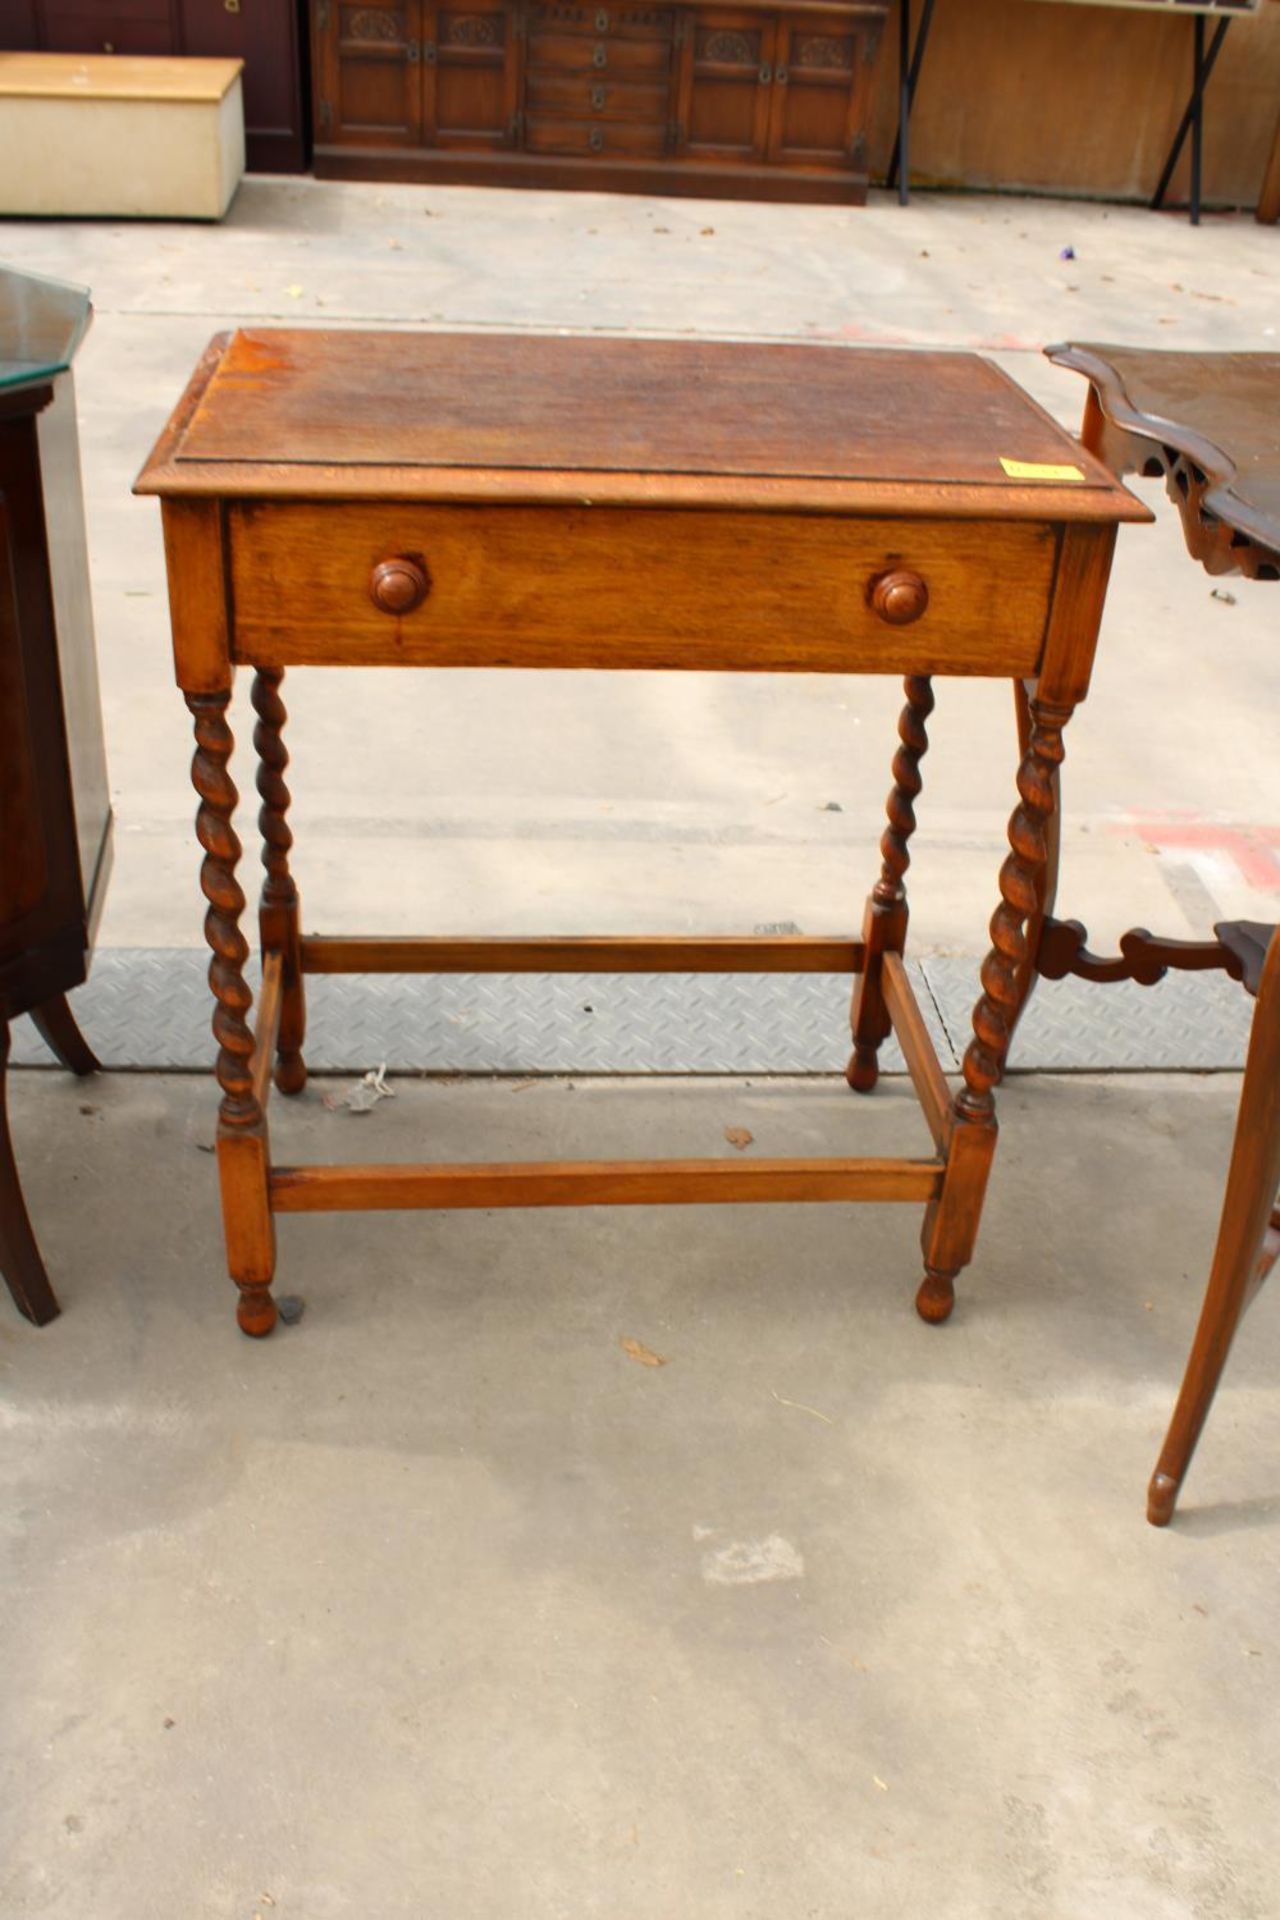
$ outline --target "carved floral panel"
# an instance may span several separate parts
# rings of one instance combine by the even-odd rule
[[[406,39],[404,12],[370,7],[342,7],[340,18],[340,31],[342,39],[349,41],[380,44],[401,43]]]
[[[853,63],[853,36],[842,36],[803,34],[792,38],[790,61],[792,68],[799,68],[846,72],[851,71]]]
[[[760,63],[762,39],[761,33],[723,28],[698,28],[695,37],[695,56],[697,60],[724,65],[755,66]]]
[[[505,22],[503,14],[493,13],[477,14],[441,13],[439,24],[439,42],[444,47],[467,49],[499,48],[503,45]]]

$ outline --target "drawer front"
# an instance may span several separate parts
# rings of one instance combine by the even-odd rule
[[[530,72],[526,80],[526,101],[531,112],[571,119],[600,118],[610,121],[637,121],[665,124],[668,111],[669,91],[666,85],[620,84],[611,80]]]
[[[663,157],[667,145],[667,123],[652,125],[622,121],[606,125],[599,122],[562,120],[530,114],[526,119],[524,145],[528,152],[567,154],[589,157],[599,155],[628,158]]]
[[[565,35],[530,33],[527,70],[549,70],[569,73],[608,74],[615,77],[642,79],[665,76],[670,68],[670,48],[667,42],[617,39],[610,37],[577,38]]]
[[[614,38],[656,40],[669,45],[673,41],[675,17],[674,10],[631,6],[554,4],[535,7],[529,17],[530,38],[547,34],[569,35],[597,39],[607,35]]]
[[[1028,523],[941,522],[700,511],[354,503],[263,505],[234,506],[229,514],[236,660],[266,665],[325,664],[923,672],[1025,676],[1035,672],[1040,654],[1058,544],[1053,526]],[[927,591],[927,605],[908,625],[889,624],[872,600],[887,575],[917,577]],[[894,604],[898,613],[920,607],[919,594],[903,591]],[[427,590],[418,605],[402,589],[415,578]],[[409,611],[381,611],[374,591]]]

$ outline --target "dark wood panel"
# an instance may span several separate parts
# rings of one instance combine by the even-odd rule
[[[699,10],[692,20],[686,40],[680,81],[679,148],[682,157],[714,161],[763,159],[766,149],[777,24],[770,16],[750,11]]]
[[[45,838],[39,810],[37,772],[18,614],[13,515],[4,493],[0,491],[0,933],[32,911],[44,890],[48,871]]]
[[[518,103],[518,53],[514,38],[515,16],[499,4],[469,10],[430,5],[424,17],[423,114],[423,142],[448,147],[505,147],[514,141]]]
[[[242,0],[237,11],[230,11],[223,0],[174,0],[180,23],[180,52],[193,56],[242,58],[247,164],[251,171],[304,171],[309,161],[304,110],[303,41],[296,0]]]
[[[246,0],[233,12],[223,0],[0,0],[0,48],[65,52],[241,58],[245,63],[243,78],[247,164],[251,170],[302,171],[308,162],[301,38],[296,0]],[[316,0],[322,12],[331,0]]]
[[[78,468],[73,475],[42,472],[36,417],[53,400],[50,388],[5,396],[0,418],[0,500],[4,557],[0,565],[0,647],[8,656],[5,672],[5,730],[0,749],[7,763],[12,751],[20,760],[16,778],[8,768],[3,785],[4,818],[0,825],[0,862],[17,861],[17,874],[1,888],[9,907],[0,922],[0,1019],[68,989],[85,978],[85,954],[89,939],[87,889],[93,873],[83,876],[59,660],[59,642],[45,518],[45,490],[78,483]],[[104,806],[96,838],[100,847],[109,821]],[[78,642],[92,647],[91,628]],[[67,634],[67,647],[73,650],[78,636]]]

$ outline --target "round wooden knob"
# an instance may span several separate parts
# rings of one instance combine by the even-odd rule
[[[419,561],[405,557],[395,557],[378,563],[372,570],[369,589],[373,604],[388,615],[401,616],[414,610],[425,600],[431,584],[426,569]]]
[[[929,593],[924,580],[915,572],[903,569],[883,574],[874,584],[871,597],[873,609],[886,623],[897,626],[911,624],[923,615],[928,605]]]

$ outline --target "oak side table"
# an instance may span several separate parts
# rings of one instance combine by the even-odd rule
[[[993,1097],[1018,1011],[1031,982],[1063,729],[1088,688],[1117,525],[1152,516],[995,366],[969,354],[566,338],[252,329],[214,339],[136,484],[162,500],[177,679],[196,722],[194,767],[221,1103],[217,1145],[228,1261],[246,1334],[271,1332],[276,1214],[348,1209],[873,1200],[924,1203],[922,1317],[946,1319],[957,1274],[971,1259],[997,1130]],[[286,669],[348,665],[664,669],[905,675],[905,691],[881,860],[861,936],[463,939],[302,936],[291,855],[281,682]],[[304,978],[311,972],[840,972],[853,978],[851,1086],[871,1091],[880,1043],[895,1030],[936,1149],[931,1157],[287,1166],[272,1163],[268,1095],[303,1088]],[[960,1089],[950,1093],[904,970],[909,849],[935,675],[995,675],[1015,682],[1021,744],[1017,794]],[[235,668],[252,667],[263,867],[261,1000],[253,1030],[227,710]]]

